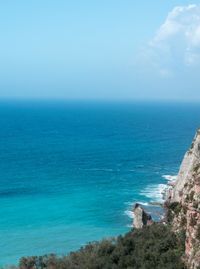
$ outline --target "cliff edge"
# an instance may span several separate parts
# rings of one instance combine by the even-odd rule
[[[198,130],[190,148],[186,153],[182,163],[180,169],[177,179],[173,187],[169,191],[168,196],[168,200],[166,201],[167,207],[167,217],[172,226],[172,230],[177,233],[182,233],[185,237],[185,255],[184,260],[186,264],[189,269],[200,269],[200,130]]]

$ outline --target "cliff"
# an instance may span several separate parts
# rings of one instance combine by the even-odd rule
[[[200,268],[200,130],[198,130],[190,149],[186,153],[182,163],[180,169],[178,176],[173,188],[169,190],[167,203],[168,211],[167,215],[168,217],[168,221],[171,222],[172,230],[176,233],[180,233],[184,234],[185,238],[185,253],[184,260],[187,265],[188,269],[196,269]]]

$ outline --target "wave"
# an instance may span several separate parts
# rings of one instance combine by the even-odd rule
[[[132,210],[127,210],[124,212],[126,216],[127,215],[129,218],[133,219],[134,218],[134,214]]]
[[[139,204],[145,206],[149,206],[149,203],[147,202],[136,202]]]
[[[167,188],[169,187],[168,184],[163,184],[163,183],[161,184],[156,184],[148,185],[145,189],[140,192],[140,195],[142,195],[146,197],[151,199],[151,202],[156,202],[163,203],[164,201],[164,195],[166,191]],[[168,182],[172,182],[176,181],[177,177],[177,175],[162,175],[162,178],[166,179]]]
[[[146,206],[146,207],[149,206],[149,203],[145,202],[129,202],[125,204],[129,205],[129,209],[125,210],[124,213],[126,215],[131,219],[134,219],[133,206],[137,203],[141,205]],[[131,226],[133,225],[129,226],[129,227],[133,227]]]
[[[168,184],[161,183],[159,184],[151,184],[144,188],[140,193],[140,195],[146,198],[149,198],[147,199],[151,201],[149,202],[129,202],[125,204],[127,204],[129,208],[125,211],[125,215],[132,219],[134,218],[133,210],[132,209],[135,203],[139,203],[139,204],[147,207],[147,208],[152,206],[151,203],[164,203],[165,199],[165,195],[166,191],[169,187],[169,185]],[[165,179],[169,182],[172,182],[176,180],[177,179],[177,175],[164,175],[161,177]],[[144,200],[146,200],[145,198]],[[160,215],[159,217],[161,217]]]
[[[177,175],[163,175],[162,178],[166,179],[168,181],[176,181],[177,177]]]
[[[136,201],[132,202],[126,202],[123,204],[130,206],[132,206],[137,203],[144,206],[148,206],[150,204],[147,202]]]
[[[154,184],[147,186],[145,189],[140,192],[140,195],[144,196],[152,200],[150,201],[152,202],[157,202],[162,203],[164,200],[164,194],[166,190],[167,186],[167,184]]]

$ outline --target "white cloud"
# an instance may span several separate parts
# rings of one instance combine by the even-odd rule
[[[170,76],[175,73],[182,68],[190,68],[194,66],[200,66],[200,5],[190,5],[186,6],[178,6],[173,9],[168,15],[164,23],[160,27],[153,38],[145,49],[143,49],[141,57],[146,63],[155,69],[159,72],[161,76],[165,77]]]

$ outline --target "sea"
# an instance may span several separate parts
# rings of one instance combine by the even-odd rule
[[[178,172],[181,161],[193,138],[196,130],[200,125],[200,104],[194,103],[158,102],[79,101],[45,100],[1,100],[0,105],[0,265],[17,264],[21,256],[41,255],[51,253],[63,255],[83,247],[86,243],[123,234],[132,229],[133,216],[132,211],[134,204],[140,202],[156,219],[161,217],[162,213],[161,207],[151,204],[162,202],[164,190],[168,180],[174,179]]]

